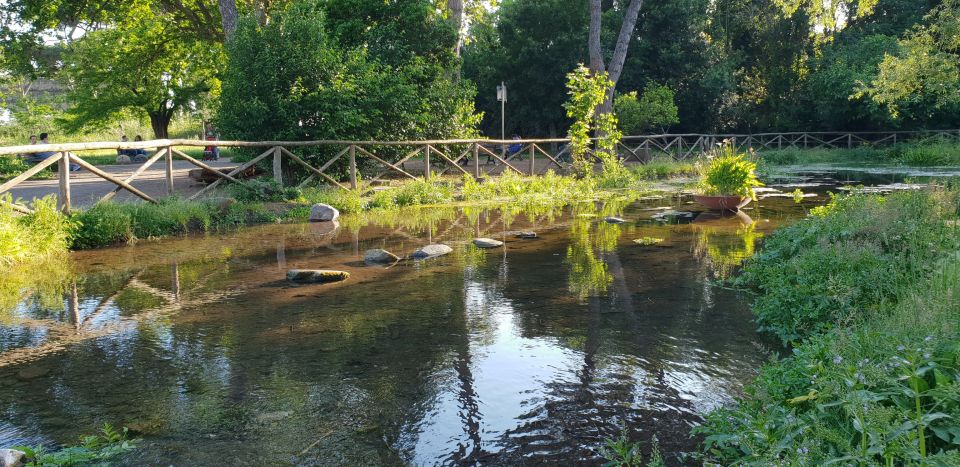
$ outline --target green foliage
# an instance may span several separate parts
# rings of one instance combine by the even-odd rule
[[[960,165],[960,146],[954,143],[944,142],[936,142],[932,143],[920,143],[903,145],[895,149],[897,157],[902,164],[913,166],[933,166]]]
[[[644,465],[640,442],[631,442],[628,437],[628,432],[625,427],[618,438],[608,438],[604,440],[604,445],[601,449],[601,455],[608,461],[602,465],[605,467],[639,467]],[[665,462],[662,455],[656,435],[651,438],[651,450],[649,459],[645,465],[648,467],[665,467]]]
[[[887,106],[894,117],[904,117],[926,123],[939,114],[953,114],[960,108],[960,0],[947,0],[932,11],[926,19],[926,24],[917,28],[899,42],[900,53],[887,55],[880,64],[877,78],[862,89],[860,95],[868,95],[877,103]]]
[[[150,117],[155,136],[165,139],[170,121],[176,111],[202,102],[208,96],[216,96],[219,90],[218,67],[226,60],[219,45],[190,40],[182,36],[173,25],[156,19],[157,11],[148,2],[135,2],[112,27],[90,32],[71,44],[63,57],[62,80],[70,84],[65,128],[72,131],[91,125],[101,125],[118,120],[127,112],[139,112]]]
[[[652,246],[657,245],[663,242],[664,240],[663,238],[653,237],[642,237],[634,240],[633,242],[641,246]]]
[[[135,450],[139,439],[129,439],[127,427],[119,431],[108,424],[104,424],[100,434],[80,437],[79,444],[54,451],[48,451],[43,447],[17,446],[13,448],[25,452],[28,459],[27,467],[54,466],[66,467],[88,465],[104,465],[119,456]]]
[[[61,215],[56,206],[56,199],[52,196],[34,200],[30,206],[35,213],[27,215],[18,215],[10,206],[14,199],[8,194],[0,195],[0,267],[6,267],[34,260],[44,259],[65,252],[70,242],[76,227],[75,223]]]
[[[259,178],[261,179],[246,180],[242,185],[238,184],[232,184],[228,186],[227,191],[233,198],[240,202],[279,202],[299,199],[302,194],[300,189],[293,187],[282,187],[272,178]]]
[[[612,112],[597,113],[614,86],[605,73],[594,75],[581,63],[575,70],[567,75],[567,88],[569,99],[564,105],[568,117],[574,120],[568,131],[575,171],[581,176],[593,176],[593,165],[590,158],[591,132],[596,134],[596,150],[592,153],[602,161],[605,178],[619,179],[623,177],[624,167],[617,157],[616,149],[622,135],[618,129],[616,118]]]
[[[766,464],[795,465],[849,464],[854,465],[955,465],[960,459],[960,384],[957,309],[956,297],[960,289],[960,259],[954,253],[935,262],[928,277],[903,288],[901,301],[886,313],[851,328],[837,329],[815,336],[799,345],[789,357],[765,366],[738,406],[713,411],[695,433],[705,435],[703,449],[705,463],[760,465]]]
[[[355,18],[336,17],[331,19],[326,12],[327,1],[303,0],[277,13],[267,25],[261,26],[251,17],[242,19],[234,37],[227,46],[230,59],[225,74],[218,118],[220,130],[229,138],[256,140],[304,140],[327,139],[365,140],[405,140],[473,136],[477,117],[473,112],[473,91],[468,82],[450,80],[449,65],[432,52],[406,44],[405,59],[396,61],[386,44],[373,44]],[[416,9],[404,13],[398,28],[414,27],[417,14],[430,15],[430,10]],[[320,164],[333,155],[332,150],[323,148],[315,153],[298,155],[309,161]],[[347,157],[343,157],[333,170],[345,170]],[[370,34],[388,33],[387,29],[371,26]],[[400,155],[380,153],[381,157],[393,158]],[[374,3],[364,3],[365,7],[380,8]]]
[[[775,333],[785,342],[795,341],[832,328],[872,319],[895,303],[904,289],[929,276],[932,264],[960,246],[960,235],[944,221],[957,217],[957,194],[953,192],[908,192],[893,194],[886,198],[852,195],[837,197],[827,206],[813,210],[813,216],[775,233],[766,240],[763,251],[747,263],[738,282],[762,292],[752,306],[761,329]]]
[[[637,135],[655,128],[665,132],[667,126],[679,123],[678,112],[673,91],[667,86],[650,83],[644,89],[639,99],[636,91],[618,95],[614,101],[614,110],[619,123],[619,129],[624,133],[630,135]]]
[[[694,164],[686,162],[678,162],[669,157],[655,158],[642,165],[633,165],[628,168],[639,180],[656,180],[663,179],[675,176],[688,176],[697,174],[697,169]]]
[[[718,150],[707,156],[707,160],[700,163],[701,176],[698,185],[699,192],[706,195],[751,197],[749,198],[756,200],[753,188],[762,186],[756,175],[756,164],[747,158],[746,154],[738,153],[732,142],[726,142]]]

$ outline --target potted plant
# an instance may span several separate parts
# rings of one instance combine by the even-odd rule
[[[756,178],[756,164],[743,153],[738,153],[732,142],[726,141],[704,161],[699,164],[700,178],[696,189],[695,200],[706,208],[719,211],[737,211],[756,198],[754,188],[764,185]]]

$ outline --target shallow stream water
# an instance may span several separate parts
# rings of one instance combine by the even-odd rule
[[[824,203],[823,185],[799,203],[786,194],[770,191],[737,217],[704,212],[686,196],[668,196],[529,212],[492,208],[426,208],[387,215],[343,218],[338,228],[329,223],[260,226],[232,233],[143,242],[138,245],[75,253],[45,290],[24,291],[0,316],[0,444],[63,444],[95,431],[104,423],[131,427],[144,441],[122,462],[132,464],[196,465],[279,464],[333,465],[602,463],[598,451],[604,440],[628,430],[632,439],[648,440],[655,435],[673,464],[677,454],[696,448],[688,432],[705,411],[732,400],[777,347],[755,333],[746,296],[715,284],[751,254],[762,236],[805,215],[809,208]],[[424,244],[440,242],[455,247],[452,255],[421,261],[403,261],[389,267],[363,265],[364,250],[381,247],[403,256]],[[283,280],[289,268],[343,269],[353,276],[343,283],[296,286]],[[481,251],[468,242],[477,236],[505,240],[504,247]],[[651,219],[667,209],[693,212],[692,218]],[[658,246],[641,246],[633,241],[644,236],[664,239]],[[536,230],[538,240],[515,239],[518,230]],[[628,221],[621,225],[604,222],[606,215],[619,215]]]

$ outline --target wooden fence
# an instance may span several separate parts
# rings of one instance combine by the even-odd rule
[[[317,181],[344,189],[359,189],[363,178],[368,185],[389,176],[413,179],[450,174],[465,175],[480,178],[508,171],[529,175],[541,174],[552,168],[564,170],[569,167],[569,139],[489,140],[479,139],[417,141],[206,141],[173,139],[136,142],[96,142],[0,147],[0,156],[54,153],[49,157],[12,179],[0,184],[0,195],[57,163],[59,206],[65,213],[71,210],[71,164],[75,164],[114,185],[99,201],[109,200],[123,189],[148,202],[157,203],[156,199],[131,184],[159,159],[164,159],[166,195],[174,195],[174,159],[179,158],[205,171],[216,180],[188,198],[195,199],[215,189],[224,182],[243,183],[238,176],[254,166],[272,161],[272,179],[284,186],[284,164],[301,167],[308,176],[296,182],[300,187]],[[657,155],[666,155],[678,160],[688,159],[709,151],[725,140],[731,140],[739,149],[773,150],[791,148],[847,148],[888,145],[909,141],[942,139],[960,143],[960,129],[910,132],[808,132],[741,134],[669,134],[624,137],[618,148],[621,158],[628,163],[645,163]],[[156,151],[132,173],[121,179],[87,162],[72,152],[78,151],[148,149]],[[183,152],[180,148],[202,147],[266,148],[254,158],[224,173]],[[308,162],[318,158],[297,156],[294,151],[302,152],[306,148],[325,148],[328,155],[321,165],[315,166]],[[342,178],[330,171],[338,161],[346,165],[346,173]],[[13,202],[12,208],[23,213],[32,213],[27,206]]]

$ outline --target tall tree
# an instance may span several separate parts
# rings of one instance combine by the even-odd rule
[[[605,100],[600,109],[602,113],[612,113],[612,103],[613,93],[622,73],[627,51],[633,35],[639,13],[644,0],[632,0],[626,9],[623,20],[613,53],[608,64],[604,64],[603,52],[601,42],[602,18],[603,14],[601,6],[601,0],[590,0],[590,30],[589,37],[590,71],[596,74],[601,74],[606,71],[613,85],[608,92]]]
[[[236,28],[238,19],[238,14],[236,2],[235,0],[218,0],[218,5],[221,18],[222,27],[224,32],[225,38],[228,39],[232,36]]]

